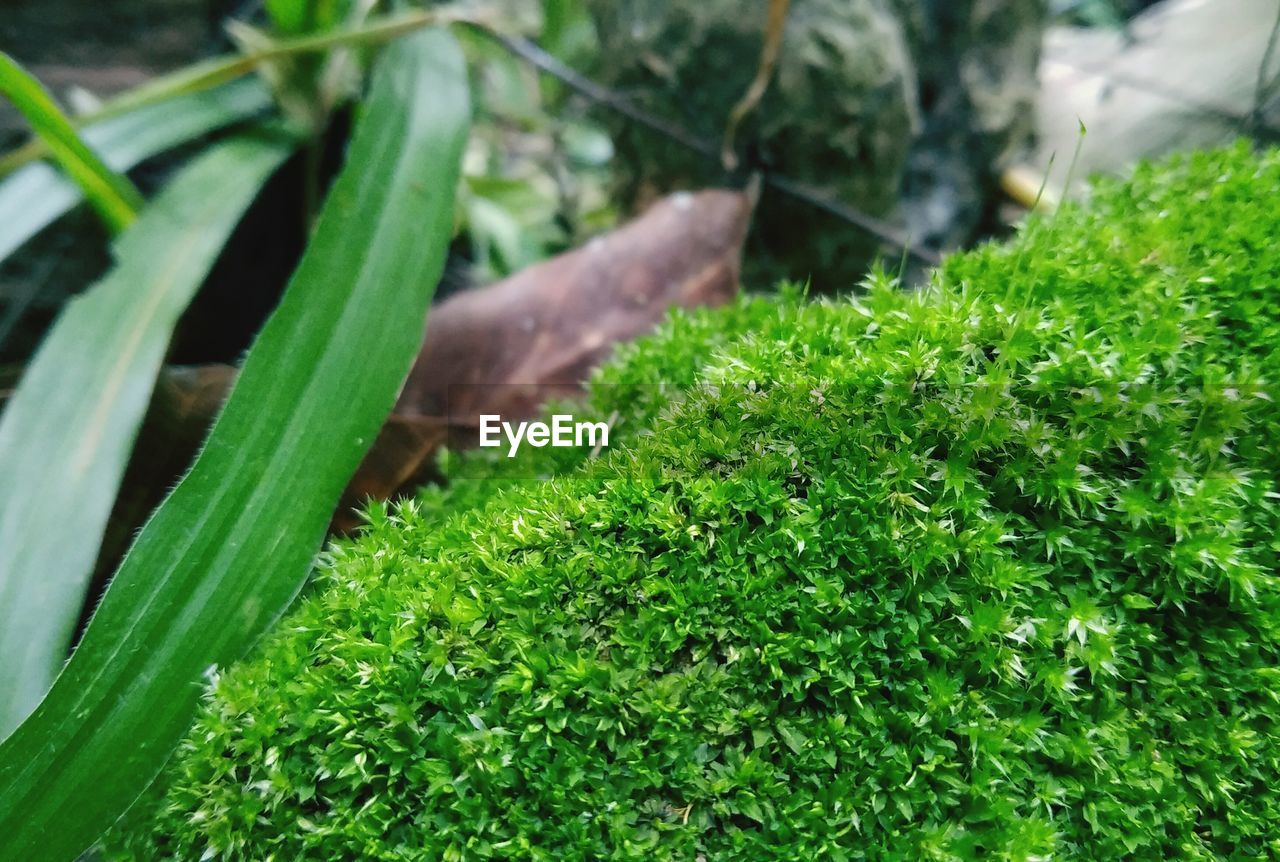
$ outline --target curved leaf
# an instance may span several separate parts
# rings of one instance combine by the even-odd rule
[[[237,138],[219,145],[185,168],[117,244],[118,265],[102,281],[69,303],[42,344],[0,419],[0,656],[0,735],[8,732],[36,706],[65,659],[106,522],[175,324],[204,279],[230,233],[266,179],[290,151],[292,142],[279,135]]]
[[[117,171],[127,171],[143,160],[220,128],[246,119],[264,111],[271,106],[270,96],[258,79],[243,79],[213,90],[176,96],[166,102],[146,106],[84,126],[81,132],[84,141],[100,155],[107,166]],[[45,163],[33,163],[0,180],[0,260],[4,259],[34,235],[76,205],[83,197],[80,189],[55,168]]]
[[[453,201],[468,120],[467,79],[461,52],[447,32],[431,31],[395,43],[382,58],[347,160],[319,219],[314,236],[284,298],[248,355],[236,386],[197,463],[142,530],[67,666],[37,711],[0,748],[0,858],[68,860],[92,842],[150,782],[191,720],[205,671],[239,657],[258,634],[283,611],[306,578],[336,500],[393,404],[422,337],[427,303],[442,270],[453,221]]]
[[[209,58],[150,80],[107,101],[87,117],[88,121],[104,120],[142,107],[166,103],[177,96],[207,91],[252,73],[264,63],[299,55],[324,53],[339,47],[372,46],[391,41],[426,27],[470,22],[479,25],[475,16],[461,9],[439,8],[413,10],[373,18],[358,26],[276,40],[261,50]],[[43,141],[37,138],[7,153],[0,154],[0,178],[49,153]]]
[[[114,231],[120,231],[132,223],[143,203],[141,195],[128,179],[109,168],[80,137],[72,124],[36,79],[28,73],[6,53],[0,51],[0,94],[9,98],[30,124],[33,130],[48,146],[54,157]]]

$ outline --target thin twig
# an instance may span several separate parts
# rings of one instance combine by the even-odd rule
[[[689,149],[711,158],[718,158],[718,149],[708,141],[695,135],[682,127],[661,118],[638,107],[626,97],[579,73],[528,39],[508,34],[481,24],[474,24],[475,29],[542,72],[550,75],[592,102],[608,108],[632,121],[676,142]]]
[[[737,131],[743,121],[758,105],[763,98],[773,78],[781,49],[790,0],[770,0],[764,41],[759,65],[755,76],[745,94],[731,111],[726,125],[721,151],[721,161],[726,170],[732,171],[738,168],[738,160],[735,150],[735,139]]]
[[[857,227],[929,266],[937,266],[941,261],[941,255],[936,250],[913,243],[910,237],[888,223],[833,198],[814,188],[779,174],[765,174],[763,180],[764,184],[786,195],[816,208]]]

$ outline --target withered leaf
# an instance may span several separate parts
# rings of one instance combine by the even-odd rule
[[[664,197],[637,219],[576,249],[531,267],[501,282],[455,295],[431,310],[423,348],[391,417],[349,487],[334,525],[344,531],[357,525],[352,510],[366,497],[386,499],[410,489],[431,476],[434,453],[448,441],[454,446],[473,435],[450,434],[451,430],[475,428],[480,414],[498,414],[513,421],[532,417],[547,399],[577,396],[586,378],[615,345],[651,331],[673,306],[720,305],[733,297],[738,287],[742,246],[750,221],[754,196],[744,192],[709,190]]]
[[[473,418],[482,412],[527,416],[550,396],[572,395],[614,345],[650,331],[673,306],[717,305],[728,301],[737,291],[741,249],[752,207],[746,193],[713,190],[672,195],[658,201],[641,217],[574,250],[541,263],[493,285],[455,295],[431,310],[424,345],[394,412],[403,416],[449,416],[452,422]],[[451,388],[521,384],[519,396],[501,393],[514,403],[493,403],[485,390]]]

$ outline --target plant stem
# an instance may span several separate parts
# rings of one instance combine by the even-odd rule
[[[25,118],[35,136],[67,174],[80,188],[111,230],[118,233],[132,223],[144,202],[141,194],[126,177],[114,171],[82,140],[71,122],[38,80],[4,52],[0,52],[0,97],[6,97]]]

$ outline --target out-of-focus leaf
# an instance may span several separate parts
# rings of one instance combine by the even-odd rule
[[[475,17],[464,10],[442,8],[410,11],[378,17],[351,29],[343,28],[274,41],[268,49],[250,54],[238,53],[197,62],[171,73],[160,76],[107,101],[86,120],[105,120],[145,106],[161,104],[178,96],[207,91],[248,75],[266,62],[293,55],[322,53],[345,46],[369,48],[427,27],[474,21]],[[41,140],[37,138],[14,150],[0,155],[0,178],[49,153]]]
[[[187,167],[149,207],[117,246],[118,265],[104,279],[68,305],[41,346],[0,420],[0,656],[0,734],[7,733],[35,707],[63,663],[112,503],[176,321],[204,279],[227,237],[262,185],[291,149],[290,141],[280,134],[236,138],[216,146]]]
[[[360,5],[369,6],[373,4],[367,0],[357,4],[350,0],[265,0],[265,7],[269,17],[276,30],[287,35],[298,35],[310,32],[323,31],[335,26],[348,16],[353,6]]]
[[[568,157],[576,164],[588,167],[601,168],[605,167],[614,155],[612,140],[600,129],[583,123],[567,122],[562,132],[562,140]]]
[[[538,41],[540,46],[554,56],[571,65],[577,65],[589,58],[596,45],[595,35],[584,0],[542,0],[542,26]],[[547,81],[544,85],[551,94],[564,89],[556,82]]]
[[[447,32],[429,31],[393,44],[381,60],[344,168],[325,205],[311,243],[282,301],[251,350],[235,387],[196,464],[144,528],[103,598],[79,646],[41,706],[0,747],[0,858],[69,860],[93,841],[150,782],[192,719],[202,674],[239,656],[297,594],[323,538],[335,502],[388,413],[420,343],[428,300],[440,275],[453,223],[453,200],[468,120],[467,76],[461,52]]]
[[[364,77],[351,47],[336,45],[326,52],[284,53],[262,61],[256,70],[269,87],[285,116],[318,134],[325,126],[331,112],[338,104],[358,95],[360,85]],[[288,34],[312,31],[322,33],[333,31],[351,33],[359,31],[367,22],[376,0],[290,0],[279,5],[291,29],[286,29],[277,20],[275,29]],[[281,44],[275,33],[267,32],[243,21],[232,19],[226,23],[226,33],[245,56],[273,54]]]
[[[0,51],[0,95],[7,97],[24,116],[36,135],[45,141],[55,159],[82,191],[107,224],[115,231],[120,231],[132,223],[143,203],[141,195],[127,178],[113,170],[82,140],[72,124],[36,79],[28,73],[6,53]]]
[[[310,29],[314,0],[265,0],[264,6],[269,17],[276,30],[283,34],[294,35],[303,33]]]
[[[82,131],[83,138],[109,167],[117,171],[129,170],[143,160],[220,128],[246,119],[267,109],[271,104],[269,95],[260,80],[243,79],[212,90],[177,96],[163,103],[145,106],[86,126]],[[0,181],[0,260],[4,259],[34,235],[76,205],[84,197],[79,188],[55,168],[45,163],[34,163],[21,168]]]

